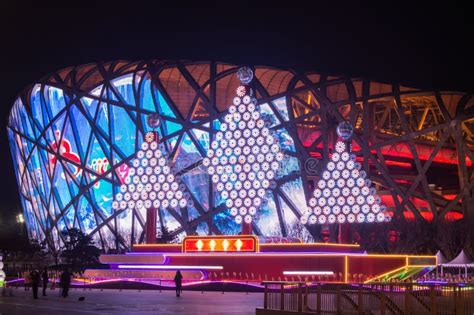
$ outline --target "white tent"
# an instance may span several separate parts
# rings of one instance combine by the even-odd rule
[[[447,263],[442,263],[441,266],[441,272],[443,275],[443,267],[450,267],[459,268],[459,273],[461,273],[461,268],[464,268],[465,277],[467,278],[467,269],[470,268],[474,268],[474,260],[470,259],[464,252],[463,249],[453,260]]]
[[[443,265],[447,267],[463,267],[466,265],[470,265],[474,266],[474,261],[467,256],[464,252],[463,249],[458,255],[458,256],[448,263],[444,263]]]
[[[444,256],[440,250],[438,250],[437,254],[436,252],[437,263],[438,265],[443,264],[448,262],[448,261],[445,256]]]

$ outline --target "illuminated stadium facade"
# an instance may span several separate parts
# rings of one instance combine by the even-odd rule
[[[24,90],[14,104],[8,123],[11,150],[29,237],[46,241],[49,246],[58,248],[63,242],[62,230],[75,227],[91,235],[103,249],[130,249],[133,244],[144,243],[147,208],[156,208],[158,236],[166,229],[177,242],[186,235],[237,234],[241,231],[240,220],[248,220],[255,235],[297,237],[310,241],[320,239],[313,224],[338,223],[338,217],[317,209],[319,200],[315,192],[324,193],[319,186],[330,163],[335,163],[338,139],[335,128],[343,121],[353,127],[351,143],[351,160],[371,182],[361,180],[361,191],[372,185],[383,207],[383,215],[373,215],[372,221],[381,221],[388,216],[413,220],[457,220],[474,212],[472,170],[474,134],[474,98],[466,93],[422,90],[356,78],[330,76],[317,73],[301,73],[264,67],[253,67],[254,77],[250,84],[257,119],[263,119],[265,126],[278,145],[274,153],[284,153],[274,171],[271,183],[262,195],[258,211],[252,210],[250,215],[234,211],[218,186],[222,177],[213,179],[210,169],[213,155],[209,153],[235,101],[236,90],[241,84],[236,75],[239,67],[223,63],[174,61],[120,62],[90,64],[65,69],[44,78]],[[146,176],[163,175],[174,193],[167,198],[166,205],[150,202],[145,206],[150,193],[160,194],[154,186],[147,190],[148,177],[135,183],[132,176],[148,168],[151,173]],[[141,194],[134,200],[130,184],[139,185],[147,194],[137,208]],[[156,156],[162,169],[154,171],[148,165],[147,154]],[[370,222],[348,208],[348,222]],[[161,122],[154,126],[149,117],[156,117]],[[157,137],[148,142],[150,131]]]

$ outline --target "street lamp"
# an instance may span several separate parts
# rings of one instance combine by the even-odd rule
[[[25,222],[23,214],[19,213],[16,217],[16,219],[17,223],[22,224]]]
[[[16,221],[19,225],[20,223],[20,234],[23,234],[23,227],[24,221],[25,223],[24,217],[22,213],[20,213],[16,215]]]

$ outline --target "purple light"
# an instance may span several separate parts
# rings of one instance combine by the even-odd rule
[[[224,266],[202,266],[196,265],[198,266],[188,265],[117,265],[118,270],[119,269],[139,269],[160,270],[174,270],[178,269],[189,270],[199,270],[203,269],[208,270],[222,270]]]
[[[335,273],[331,271],[283,271],[283,274],[286,275],[332,275]]]

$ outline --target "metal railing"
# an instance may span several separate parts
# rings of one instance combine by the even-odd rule
[[[393,283],[358,284],[320,284],[301,282],[287,282],[269,281],[264,283],[264,304],[263,309],[257,309],[257,314],[268,314],[271,309],[276,314],[290,311],[291,312],[325,314],[467,314],[472,314],[474,310],[474,285],[439,284]]]

